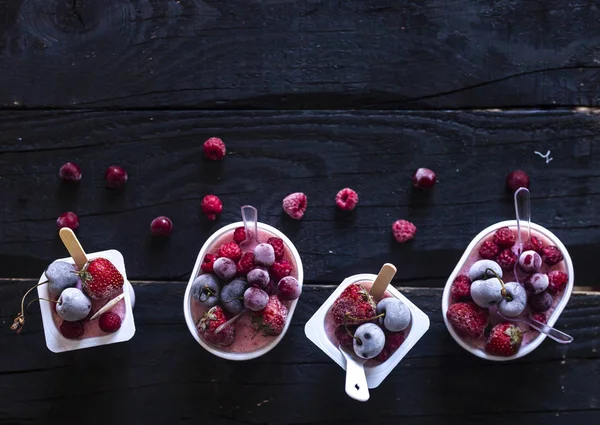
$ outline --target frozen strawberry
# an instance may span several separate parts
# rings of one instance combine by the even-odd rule
[[[239,244],[245,241],[247,237],[246,232],[244,227],[239,227],[234,230],[233,237],[233,241],[238,244]]]
[[[205,159],[206,158],[213,161],[222,160],[225,156],[226,152],[226,148],[224,142],[219,138],[215,137],[211,137],[205,141],[203,147]]]
[[[283,240],[277,237],[272,237],[267,240],[267,243],[271,245],[273,248],[275,256],[275,260],[280,260],[283,258],[284,252],[284,244]]]
[[[281,260],[279,261],[275,261],[270,268],[270,274],[272,278],[276,283],[283,278],[292,274],[293,269],[292,265],[289,261],[285,260]]]
[[[237,264],[237,271],[238,275],[243,276],[247,275],[255,266],[254,253],[250,252],[245,252],[240,259]]]
[[[349,188],[344,188],[337,193],[335,201],[337,206],[342,210],[346,211],[350,211],[354,209],[358,203],[358,197],[357,193],[353,190]]]
[[[479,307],[473,303],[466,303],[462,302],[453,304],[448,308],[446,315],[448,321],[459,336],[470,338],[477,338],[482,335],[488,323],[489,316],[487,311]]]
[[[97,299],[101,299],[115,296],[122,290],[124,282],[123,276],[118,270],[112,262],[105,258],[96,258],[89,261],[79,273],[82,281],[82,287],[84,291],[90,298]]]
[[[542,256],[544,261],[547,265],[552,266],[559,263],[564,258],[562,254],[559,249],[555,246],[547,246],[542,249]]]
[[[548,292],[555,294],[560,292],[565,289],[568,281],[568,275],[562,271],[556,270],[548,273],[548,282],[549,280],[548,288]]]
[[[202,272],[203,271],[207,273],[212,273],[215,261],[218,257],[217,255],[210,254],[206,254],[201,265]]]
[[[481,258],[486,259],[495,259],[496,257],[499,253],[499,247],[493,242],[489,240],[484,242],[481,246],[479,250],[479,254]]]
[[[486,341],[485,350],[490,354],[498,356],[508,357],[517,353],[521,345],[523,336],[521,330],[511,323],[505,322],[506,323],[501,323],[493,327]]]
[[[455,279],[452,285],[451,290],[451,296],[454,301],[466,301],[471,299],[470,292],[471,282],[467,275],[458,275]]]
[[[216,219],[217,215],[221,214],[223,207],[221,200],[217,196],[213,195],[206,195],[203,199],[201,205],[202,212],[206,215],[208,219],[212,220]]]
[[[257,332],[260,331],[267,336],[275,336],[282,333],[287,319],[288,309],[279,299],[276,295],[270,295],[268,305],[262,310],[254,312],[251,312],[252,320],[252,325]]]
[[[350,324],[362,324],[374,319],[376,312],[376,304],[366,288],[359,284],[353,284],[348,286],[333,304],[331,310],[335,323],[339,325]]]
[[[376,361],[383,362],[385,361],[401,346],[405,339],[405,332],[391,332],[384,329],[385,338],[386,338],[385,344],[383,349],[378,356],[374,357]]]
[[[307,208],[307,198],[305,194],[300,192],[296,192],[289,195],[284,198],[282,205],[285,212],[293,219],[300,220],[303,216]]]
[[[404,220],[398,220],[393,223],[392,230],[394,237],[398,242],[403,243],[413,239],[415,235],[417,230],[416,226],[412,223],[408,221]]]
[[[513,246],[516,240],[516,237],[512,230],[508,227],[503,227],[495,231],[493,238],[493,242],[500,247],[509,248]]]
[[[230,324],[217,334],[214,332],[218,327],[225,323],[228,319],[223,310],[220,306],[215,306],[206,312],[197,324],[197,328],[201,337],[208,342],[217,345],[225,347],[231,345],[235,339],[235,324]]]
[[[122,321],[120,316],[117,314],[109,311],[102,314],[99,319],[99,326],[102,331],[110,333],[116,332],[121,326]]]
[[[71,339],[77,339],[83,336],[85,328],[84,323],[84,319],[79,321],[72,322],[68,321],[63,321],[59,328],[60,333],[66,338]]]
[[[218,252],[218,257],[224,257],[229,258],[235,262],[239,261],[242,257],[242,253],[240,247],[234,242],[228,242],[223,244],[220,248]]]

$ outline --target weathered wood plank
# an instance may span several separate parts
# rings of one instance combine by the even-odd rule
[[[330,109],[429,109],[575,105],[598,106],[600,10],[592,0],[529,0],[412,0],[366,2],[355,0],[340,2],[278,0],[254,1],[78,0],[1,0],[0,13],[0,105],[4,107],[74,107],[127,108],[146,107]]]
[[[375,272],[388,260],[400,266],[396,283],[413,286],[442,286],[470,239],[482,229],[497,221],[513,217],[512,199],[504,190],[504,176],[514,168],[523,168],[532,176],[533,220],[553,230],[572,252],[579,286],[597,286],[595,260],[600,254],[600,145],[598,141],[599,115],[568,112],[543,113],[359,112],[82,112],[1,112],[0,118],[0,275],[7,277],[38,277],[49,261],[67,255],[57,236],[55,218],[68,209],[80,215],[79,237],[89,252],[115,247],[124,254],[129,276],[134,279],[187,279],[198,251],[208,236],[222,225],[239,220],[239,206],[248,203],[258,206],[262,220],[283,230],[294,241],[303,257],[307,279],[314,281],[339,281],[353,272]],[[282,213],[281,199],[290,192],[306,191],[310,203],[304,220],[295,222]],[[118,195],[104,188],[104,169],[115,162],[127,168],[130,178],[125,192]],[[202,141],[213,134],[224,138],[230,151],[225,161],[217,164],[202,160]],[[410,179],[412,171],[424,165],[437,171],[439,183],[429,194],[412,190]],[[398,218],[411,219],[419,229],[414,243],[397,245],[391,235],[391,223]],[[165,244],[156,243],[149,235],[149,222],[158,215],[171,216],[176,231]],[[352,215],[337,212],[333,199],[339,189],[350,186],[359,192],[360,204]],[[59,184],[57,170],[65,161],[74,161],[82,165],[84,178],[76,189]],[[216,193],[224,201],[224,214],[215,222],[207,221],[200,212],[200,200],[206,193]],[[551,149],[554,160],[548,164],[533,152]]]
[[[7,330],[22,293],[34,282],[0,281],[0,315],[3,325],[0,330],[0,423],[73,423],[72,416],[84,415],[87,423],[195,423],[201,421],[219,424],[249,423],[362,424],[374,423],[376,419],[422,425],[440,423],[473,424],[481,422],[523,424],[535,423],[564,424],[571,420],[592,425],[600,418],[600,408],[597,397],[600,392],[600,310],[599,295],[574,294],[557,325],[576,337],[573,344],[564,347],[547,339],[532,355],[508,364],[486,362],[468,354],[453,341],[445,329],[440,311],[440,289],[401,289],[431,318],[431,329],[380,387],[374,391],[367,406],[350,400],[343,391],[343,371],[304,337],[303,325],[331,292],[333,287],[306,286],[291,327],[281,345],[262,358],[245,363],[227,362],[212,356],[199,347],[189,334],[184,322],[181,305],[185,283],[148,283],[135,285],[138,301],[135,312],[137,332],[133,340],[128,343],[56,355],[45,349],[38,307],[33,307],[26,329],[19,337]]]

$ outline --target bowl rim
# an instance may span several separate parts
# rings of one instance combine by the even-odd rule
[[[442,316],[447,329],[455,341],[463,348],[467,351],[476,356],[487,360],[498,361],[508,361],[517,359],[526,356],[537,348],[547,336],[541,333],[537,337],[524,347],[522,348],[513,356],[505,357],[491,355],[480,349],[472,346],[467,343],[457,334],[449,323],[446,314],[449,306],[450,298],[450,289],[454,280],[473,249],[483,238],[499,228],[509,226],[517,226],[517,220],[506,220],[488,226],[476,235],[469,244],[448,279],[445,285],[442,297]],[[531,229],[535,230],[542,234],[559,248],[563,254],[564,259],[569,279],[563,295],[552,314],[548,319],[547,324],[553,326],[566,306],[571,296],[574,284],[574,272],[572,260],[565,246],[556,235],[546,228],[531,221]]]
[[[299,298],[291,302],[285,326],[281,334],[273,338],[271,342],[258,350],[248,353],[241,353],[227,352],[219,349],[214,346],[209,344],[200,338],[193,319],[191,311],[191,287],[193,282],[199,274],[203,258],[211,245],[225,233],[232,231],[236,228],[245,226],[243,222],[239,221],[224,226],[214,232],[205,242],[200,249],[183,297],[183,309],[185,319],[188,329],[194,338],[204,349],[217,356],[228,360],[239,361],[245,361],[260,357],[275,348],[283,338],[287,332],[294,314]],[[279,230],[274,227],[262,222],[257,222],[258,228],[266,231],[282,239],[291,253],[296,265],[299,285],[302,289],[304,276],[302,261],[296,248],[289,238]]]

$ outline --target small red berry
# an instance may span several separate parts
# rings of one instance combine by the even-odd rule
[[[549,282],[548,287],[548,292],[555,294],[561,291],[566,287],[568,280],[567,274],[562,271],[556,270],[548,273],[548,278]]]
[[[237,271],[238,275],[246,275],[255,267],[254,254],[253,252],[247,252],[242,255],[241,259],[237,262]]]
[[[300,220],[303,216],[307,208],[307,198],[305,194],[300,192],[296,192],[289,195],[285,197],[283,201],[282,206],[285,212],[293,219]]]
[[[282,259],[285,251],[284,244],[283,240],[277,237],[272,237],[267,240],[267,243],[271,245],[274,249],[275,259],[278,260]]]
[[[239,227],[234,230],[233,237],[234,243],[235,241],[238,245],[239,244],[245,241],[247,237],[246,236],[245,228],[243,227]]]
[[[479,254],[481,258],[486,259],[495,259],[499,252],[499,248],[496,244],[489,240],[484,242],[481,246],[479,250]]]
[[[82,173],[80,168],[77,164],[70,162],[66,162],[59,170],[59,176],[63,181],[70,182],[76,182],[80,181],[82,177]]]
[[[507,176],[506,181],[506,186],[508,190],[513,192],[517,191],[521,187],[529,188],[530,184],[530,180],[528,174],[521,170],[514,170]]]
[[[205,141],[204,146],[203,144],[204,154],[205,158],[212,161],[221,160],[225,157],[226,152],[226,148],[224,142],[219,138],[215,137],[211,137]]]
[[[493,238],[493,242],[500,247],[509,248],[513,246],[516,240],[516,237],[512,230],[508,227],[503,227],[495,231]]]
[[[292,271],[292,266],[290,262],[286,260],[277,261],[271,266],[270,271],[271,276],[275,282],[279,282],[283,278],[291,275]]]
[[[408,221],[404,220],[396,220],[392,226],[392,230],[394,237],[397,241],[401,243],[406,242],[414,238],[417,230],[416,226],[412,223]]]
[[[530,240],[524,244],[523,251],[523,252],[532,250],[536,252],[541,255],[542,250],[544,246],[542,240],[534,236],[531,236]]]
[[[203,199],[201,205],[202,210],[209,220],[215,220],[217,215],[222,213],[223,206],[221,200],[217,196],[213,195],[206,195]]]
[[[545,314],[543,313],[535,313],[531,315],[531,318],[541,323],[545,324],[547,323],[547,319]],[[531,329],[534,330],[536,329]]]
[[[84,322],[85,319],[81,321],[72,322],[68,321],[63,321],[59,328],[60,333],[66,338],[71,339],[77,339],[83,336],[85,329]]]
[[[99,319],[99,326],[102,331],[110,333],[116,332],[121,326],[122,320],[120,316],[110,311],[109,311],[102,314]]]
[[[437,180],[435,172],[430,169],[426,168],[418,168],[412,177],[412,182],[414,187],[421,189],[431,189],[435,184]]]
[[[207,273],[212,273],[215,260],[218,258],[216,255],[210,254],[206,254],[201,265],[202,272],[203,271]]]
[[[344,188],[337,193],[335,201],[337,206],[342,210],[346,211],[350,211],[354,209],[358,202],[358,197],[357,193],[353,190],[349,188]]]
[[[113,165],[108,167],[105,173],[105,178],[107,187],[114,189],[120,189],[124,187],[128,179],[128,176],[125,170],[119,166]]]
[[[512,270],[517,260],[517,256],[512,251],[510,248],[506,248],[497,256],[496,262],[500,265],[502,269],[507,270]]]
[[[65,227],[75,230],[79,227],[79,222],[78,217],[75,213],[71,212],[66,212],[59,216],[57,220],[57,226],[59,229]]]
[[[544,261],[547,265],[552,266],[562,261],[564,257],[560,251],[556,246],[547,246],[542,249],[541,255]]]
[[[458,275],[455,279],[451,287],[451,296],[454,301],[466,301],[471,299],[470,292],[471,282],[468,276],[464,275]]]
[[[152,236],[168,236],[172,233],[173,227],[173,223],[168,217],[164,216],[159,216],[152,220],[150,228]]]
[[[220,248],[218,252],[218,257],[224,257],[229,258],[235,262],[239,261],[242,257],[242,253],[240,247],[234,242],[228,242],[223,244]]]

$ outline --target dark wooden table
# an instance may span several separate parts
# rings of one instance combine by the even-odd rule
[[[590,292],[600,288],[595,262],[600,255],[600,94],[600,5],[590,0],[520,0],[325,1],[0,0],[0,424],[50,423],[105,424],[195,423],[234,424],[357,424],[385,423],[432,424],[598,424],[600,420],[600,295]],[[557,324],[576,338],[568,347],[546,341],[528,357],[508,364],[487,363],[463,351],[448,335],[441,316],[441,289],[467,243],[485,226],[513,216],[512,199],[504,190],[504,175],[518,167],[531,175],[533,219],[559,235],[573,256],[578,288]],[[239,218],[239,205],[255,204],[263,221],[282,229],[297,246],[305,264],[306,286],[291,327],[282,344],[263,358],[245,363],[225,362],[206,353],[188,334],[181,307],[183,292],[199,248],[214,230]],[[57,355],[46,350],[38,308],[34,307],[24,334],[15,337],[8,329],[23,294],[53,259],[67,255],[57,236],[55,217],[70,209],[80,216],[78,235],[87,250],[120,249],[138,297],[135,313],[137,332],[132,342]],[[365,405],[348,399],[343,390],[343,371],[304,337],[303,325],[343,277],[358,272],[376,272],[386,260],[400,268],[394,283],[431,317],[431,329]],[[306,216],[299,223],[282,214],[281,198],[293,191],[304,191],[310,200]],[[126,191],[117,194],[104,188],[103,170],[116,162],[130,173]],[[412,190],[409,177],[418,166],[435,169],[440,183],[429,193]],[[221,164],[202,160],[202,142],[213,135],[227,143],[228,156]],[[335,210],[334,195],[342,187],[352,187],[361,195],[359,207],[350,215]],[[416,240],[399,245],[391,237],[391,223],[403,217],[419,227]],[[149,223],[157,215],[171,216],[176,230],[165,243],[150,238]],[[84,176],[77,188],[60,184],[56,171],[66,160],[81,164]],[[224,212],[215,223],[200,214],[200,199],[212,192],[224,201]],[[533,151],[549,151],[554,159],[548,164]]]

